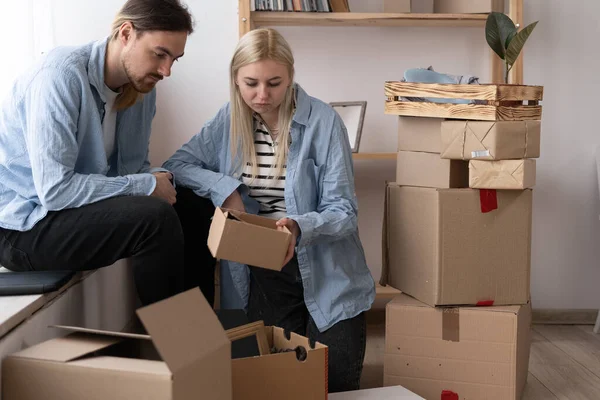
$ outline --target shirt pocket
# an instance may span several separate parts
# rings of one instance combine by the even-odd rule
[[[316,211],[319,203],[321,184],[322,166],[317,166],[313,159],[306,159],[301,161],[298,167],[293,184],[294,193],[299,214],[307,213],[312,211]]]

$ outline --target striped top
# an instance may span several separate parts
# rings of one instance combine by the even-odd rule
[[[242,181],[249,189],[249,196],[258,201],[259,205],[259,215],[274,219],[278,219],[286,217],[286,208],[284,198],[284,193],[286,169],[284,165],[281,177],[273,177],[268,175],[275,173],[275,152],[277,144],[273,140],[266,126],[261,119],[255,117],[255,123],[254,142],[258,165],[258,175],[252,181],[252,166],[250,162],[246,165],[242,174]]]

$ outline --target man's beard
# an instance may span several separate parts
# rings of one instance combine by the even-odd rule
[[[136,91],[143,94],[150,92],[154,88],[155,84],[148,84],[145,80],[145,78],[140,79],[136,78],[132,72],[127,59],[123,59],[123,64],[124,70],[129,82]]]

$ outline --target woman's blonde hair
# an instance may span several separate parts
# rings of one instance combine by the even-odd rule
[[[111,40],[117,40],[121,26],[130,21],[138,35],[142,35],[144,32],[153,31],[187,32],[189,36],[194,31],[194,23],[191,15],[185,6],[178,0],[128,0],[123,6],[117,14],[112,25]],[[142,95],[130,84],[126,84],[117,98],[115,102],[115,109],[120,110],[125,109],[135,104]]]
[[[273,29],[264,28],[250,31],[241,38],[236,48],[230,64],[230,95],[231,121],[230,130],[231,159],[235,169],[251,165],[253,179],[258,175],[257,157],[254,145],[254,135],[253,110],[244,102],[236,81],[238,72],[240,68],[249,64],[269,59],[286,66],[290,77],[290,85],[287,89],[283,101],[279,107],[278,120],[279,133],[275,156],[275,165],[271,167],[270,177],[282,177],[283,168],[286,163],[290,138],[290,130],[294,109],[294,92],[293,88],[294,70],[294,59],[290,46],[280,33]]]

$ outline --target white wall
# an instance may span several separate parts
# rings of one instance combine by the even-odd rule
[[[599,308],[600,292],[595,288],[600,282],[600,233],[598,187],[592,152],[600,142],[596,132],[595,103],[599,80],[594,74],[600,69],[596,41],[600,34],[595,15],[600,12],[600,3],[580,0],[525,0],[525,21],[541,20],[525,48],[525,84],[545,85],[542,155],[538,162],[538,182],[534,192],[534,228],[532,248],[532,294],[535,308]],[[489,57],[482,28],[377,28],[289,27],[280,29],[292,46],[296,57],[297,80],[309,93],[326,101],[367,100],[368,104],[361,146],[361,152],[393,152],[396,148],[396,118],[383,114],[383,81],[400,79],[405,69],[432,65],[438,70],[451,73],[479,75],[483,83],[489,78]],[[237,38],[237,0],[187,0],[197,22],[196,32],[189,38],[185,56],[174,68],[172,77],[159,84],[158,110],[150,154],[154,163],[159,165],[200,128],[228,98],[228,62]],[[376,279],[380,272],[381,193],[384,180],[394,180],[394,163],[387,161],[361,161],[356,163],[356,176],[360,207],[360,230],[371,268]],[[107,34],[113,16],[122,4],[122,0],[107,0],[93,4],[77,0],[45,0],[53,3],[54,37],[57,45],[83,43]],[[379,11],[382,0],[354,0],[350,8]]]

